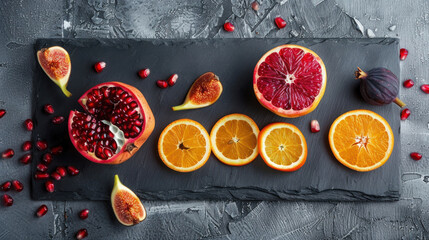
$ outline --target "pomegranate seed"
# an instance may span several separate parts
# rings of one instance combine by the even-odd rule
[[[408,54],[408,50],[404,48],[401,48],[400,51],[400,60],[402,61],[406,59]]]
[[[37,209],[36,213],[37,217],[41,217],[45,215],[48,211],[48,209],[46,205],[42,205]]]
[[[28,119],[24,121],[24,126],[28,131],[32,131],[33,129],[33,121],[30,119]]]
[[[405,120],[409,117],[411,112],[410,111],[408,108],[406,108],[402,110],[401,113],[401,120]]]
[[[143,69],[138,72],[139,77],[143,79],[147,78],[148,77],[150,73],[150,69],[148,68],[144,69]]]
[[[412,152],[410,155],[410,156],[412,159],[417,161],[421,159],[422,157],[422,155],[421,154],[416,152]]]
[[[425,84],[421,86],[421,90],[426,93],[429,94],[429,84]]]
[[[312,120],[310,126],[311,124],[311,131],[312,133],[316,133],[320,131],[320,126],[318,121],[316,120]]]
[[[53,123],[56,124],[62,124],[60,123],[64,122],[65,118],[62,116],[55,116],[52,120]]]
[[[62,177],[65,177],[66,175],[66,171],[65,167],[60,166],[56,168],[56,172]]]
[[[4,109],[0,109],[0,118],[1,118],[6,114],[6,110]]]
[[[45,186],[46,190],[47,191],[51,193],[54,192],[54,183],[51,181],[49,180],[45,182]]]
[[[13,199],[10,195],[4,194],[3,197],[3,202],[5,206],[12,206],[13,204]]]
[[[287,24],[285,20],[284,19],[280,17],[276,17],[275,19],[275,23],[279,29],[280,29],[284,28]]]
[[[22,191],[24,187],[22,183],[21,182],[17,180],[13,180],[12,183],[12,185],[15,191],[20,192]]]
[[[411,79],[409,79],[403,82],[403,86],[406,88],[410,88],[414,86],[414,81]]]
[[[162,88],[163,89],[168,87],[168,83],[166,81],[162,80],[158,80],[156,83],[158,87]]]
[[[22,146],[22,150],[24,151],[28,151],[32,149],[32,145],[31,141],[25,141]]]
[[[35,179],[39,180],[43,179],[47,179],[49,178],[49,174],[45,172],[36,172],[35,177],[34,175]]]
[[[53,147],[50,152],[54,155],[58,155],[62,153],[63,151],[63,147],[61,146],[55,146],[57,147]]]
[[[88,218],[89,210],[87,209],[82,209],[84,210],[80,211],[79,216],[81,219],[87,219]]]
[[[47,104],[45,105],[44,106],[44,111],[48,114],[52,114],[54,113],[54,109],[52,105],[51,104]]]
[[[47,164],[50,164],[52,161],[53,157],[51,153],[45,153],[43,156],[42,160]]]
[[[46,150],[48,146],[47,142],[43,140],[38,140],[36,143],[36,148],[41,151]]]
[[[228,32],[233,32],[235,28],[233,24],[229,22],[226,22],[223,27],[224,27],[224,30]]]
[[[94,67],[95,71],[98,73],[102,72],[105,67],[106,67],[106,63],[104,62],[99,62],[95,64]]]
[[[53,179],[58,181],[61,180],[61,176],[56,172],[52,172],[50,176],[52,177],[50,178],[54,178]]]
[[[41,172],[46,172],[48,168],[45,164],[39,163],[36,168]]]
[[[14,155],[14,150],[12,149],[9,149],[5,150],[2,154],[2,158],[12,158]]]
[[[67,168],[68,172],[71,176],[75,176],[79,174],[79,170],[72,166],[68,166]]]
[[[257,1],[255,1],[251,3],[251,6],[254,11],[258,11],[259,9],[259,5]]]
[[[80,229],[76,234],[76,239],[77,239],[79,240],[84,238],[88,236],[88,234],[87,229]]]
[[[12,185],[10,181],[6,181],[8,182],[4,182],[0,187],[2,191],[9,191],[11,189],[11,185]]]
[[[32,157],[30,153],[24,155],[20,158],[20,162],[24,164],[26,164],[30,163]]]
[[[169,86],[171,86],[175,85],[176,82],[178,78],[178,75],[176,74],[174,74],[170,76],[167,81]]]

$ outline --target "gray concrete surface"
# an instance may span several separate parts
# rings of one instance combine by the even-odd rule
[[[22,1],[2,0],[0,6],[0,108],[8,109],[8,114],[0,120],[0,152],[9,147],[17,149],[15,158],[0,161],[0,182],[12,179],[20,179],[27,186],[23,192],[11,194],[16,202],[10,209],[0,205],[0,239],[72,239],[77,230],[84,227],[88,229],[90,239],[329,239],[429,239],[429,152],[428,148],[429,130],[428,96],[418,89],[421,84],[429,83],[428,73],[429,51],[429,2],[425,0],[385,0],[375,1],[305,0],[259,1],[260,9],[256,14],[250,7],[251,0],[152,1],[132,0],[127,1],[107,0]],[[144,202],[148,212],[147,220],[134,227],[123,227],[116,221],[108,202],[39,202],[30,200],[29,183],[29,166],[19,165],[18,158],[23,154],[19,149],[23,141],[31,137],[22,127],[22,121],[30,116],[31,68],[36,67],[25,64],[32,56],[32,44],[37,37],[53,37],[163,38],[298,37],[368,37],[368,31],[378,37],[401,37],[401,45],[410,51],[409,57],[401,64],[402,72],[401,80],[413,78],[417,85],[410,89],[402,89],[401,98],[408,103],[413,115],[401,124],[402,159],[401,164],[402,194],[400,201],[385,203],[268,202]],[[47,204],[50,212],[40,220],[34,216],[36,210],[42,203]],[[277,30],[272,20],[277,16],[281,16],[289,23],[285,29]],[[236,31],[232,33],[222,31],[222,25],[227,19],[235,23]],[[89,208],[91,212],[89,219],[80,220],[76,214],[83,208]],[[418,163],[410,159],[408,154],[413,151],[419,151],[425,156]],[[363,35],[356,24],[356,18],[363,26]]]

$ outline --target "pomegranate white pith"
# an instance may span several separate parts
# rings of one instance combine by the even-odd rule
[[[93,162],[107,164],[118,164],[128,159],[136,152],[149,136],[153,130],[155,121],[151,110],[142,93],[137,89],[127,84],[116,82],[108,82],[97,85],[89,90],[78,100],[80,104],[87,112],[80,112],[75,110],[70,112],[69,121],[69,132],[70,138],[74,146],[84,157]]]

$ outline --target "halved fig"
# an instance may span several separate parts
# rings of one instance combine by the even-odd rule
[[[111,202],[115,215],[120,223],[126,226],[132,226],[138,224],[146,218],[146,211],[140,200],[133,191],[128,188],[122,184],[118,176],[119,175],[115,175],[114,186],[111,195]]]
[[[207,72],[196,79],[189,90],[184,102],[181,105],[172,107],[172,109],[175,111],[200,108],[208,106],[216,102],[220,96],[223,90],[223,88],[218,76],[211,72]]]
[[[53,82],[58,85],[66,96],[69,97],[72,95],[66,88],[68,83],[71,71],[71,63],[69,55],[67,51],[63,48],[59,46],[54,46],[49,48],[43,48],[37,52],[37,58],[40,65],[44,71]]]
[[[108,164],[118,164],[127,160],[137,152],[153,131],[155,120],[152,112],[146,100],[141,92],[137,89],[127,84],[119,82],[107,82],[95,86],[82,95],[78,101],[86,112],[80,112],[74,109],[70,112],[68,125],[69,135],[73,144],[80,154],[89,160],[97,163]]]

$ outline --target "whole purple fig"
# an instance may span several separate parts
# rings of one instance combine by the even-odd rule
[[[358,67],[358,71],[355,72],[356,79],[360,79],[360,90],[361,94],[365,101],[373,105],[382,105],[389,104],[394,102],[402,108],[407,105],[397,97],[399,92],[399,81],[395,74],[394,74],[389,70],[385,68],[374,68],[367,72],[365,72]]]

